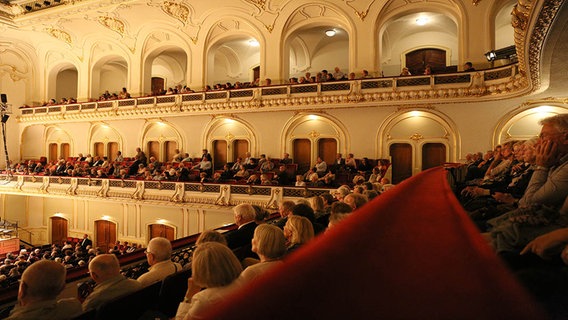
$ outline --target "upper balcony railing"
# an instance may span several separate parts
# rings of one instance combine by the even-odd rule
[[[61,115],[76,118],[72,115],[89,114],[89,118],[98,112],[102,115],[125,115],[132,114],[132,110],[162,107],[161,113],[195,112],[200,113],[254,109],[261,107],[277,108],[294,106],[343,105],[348,104],[375,105],[399,103],[430,103],[437,100],[449,101],[478,100],[486,96],[490,99],[499,94],[511,94],[523,88],[524,79],[518,72],[518,64],[514,64],[497,68],[479,71],[415,76],[388,77],[288,85],[278,85],[238,89],[197,92],[171,95],[138,97],[138,98],[25,108],[21,109],[20,121],[31,121],[48,116]]]

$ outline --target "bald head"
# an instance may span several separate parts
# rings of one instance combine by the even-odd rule
[[[95,257],[89,264],[89,271],[92,277],[95,282],[99,283],[116,276],[120,274],[120,265],[117,257],[113,254],[100,254]]]
[[[51,260],[40,260],[27,267],[22,275],[18,297],[23,302],[37,300],[48,300],[55,299],[65,286],[66,274],[66,270],[63,265]]]

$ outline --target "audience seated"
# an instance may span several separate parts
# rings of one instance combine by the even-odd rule
[[[145,252],[148,263],[150,267],[148,272],[141,275],[137,280],[139,282],[145,287],[151,284],[162,280],[169,275],[182,270],[182,266],[178,263],[171,261],[172,246],[168,239],[161,237],[154,237],[149,242]]]
[[[226,238],[228,247],[234,250],[240,248],[242,249],[237,256],[241,262],[245,257],[259,258],[251,251],[251,241],[253,237],[255,228],[257,227],[255,220],[256,213],[252,205],[244,203],[238,205],[233,208],[235,223],[238,227],[237,229],[226,233]]]

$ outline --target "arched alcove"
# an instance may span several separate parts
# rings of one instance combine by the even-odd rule
[[[110,150],[121,151],[124,145],[122,135],[114,128],[105,123],[96,123],[91,126],[89,133],[89,142],[88,149],[92,155],[96,155],[97,151],[97,145],[101,146],[101,150],[103,151],[103,156],[105,156],[112,160],[112,159],[116,157],[116,154],[110,154]],[[109,146],[114,143],[117,146]]]
[[[48,160],[53,161],[61,158],[65,159],[73,154],[74,149],[74,145],[72,135],[66,131],[56,126],[48,126],[45,130],[45,150],[47,150],[47,155]]]
[[[526,140],[538,136],[542,127],[539,122],[543,119],[554,115],[568,113],[568,106],[561,102],[544,101],[540,102],[534,102],[526,104],[515,110],[505,115],[498,123],[494,131],[493,140],[493,145],[501,144],[509,140]]]
[[[459,143],[460,139],[457,127],[449,117],[433,110],[416,108],[401,110],[385,120],[378,133],[377,138],[381,158],[389,158],[393,150],[392,145],[408,145],[412,152],[411,159],[408,163],[411,167],[412,176],[418,173],[422,170],[423,154],[424,146],[430,144],[443,145],[446,156],[446,162],[455,162],[459,153]],[[393,159],[393,166],[397,166],[396,165]]]
[[[128,64],[124,57],[114,54],[101,57],[93,63],[91,74],[91,90],[90,94],[92,98],[97,98],[107,90],[111,93],[115,92],[116,94],[122,87],[128,87]]]
[[[203,142],[207,149],[211,150],[215,150],[215,141],[226,141],[226,162],[233,162],[235,159],[235,153],[233,149],[236,141],[244,141],[248,142],[248,150],[253,156],[257,156],[258,151],[257,148],[258,144],[255,132],[250,124],[241,119],[237,118],[225,117],[221,116],[213,119],[208,123],[204,131],[204,142]],[[219,155],[214,153],[214,158]],[[218,152],[223,150],[217,150]]]
[[[305,72],[310,72],[312,76],[316,76],[317,72],[325,69],[332,73],[334,68],[338,67],[343,73],[348,74],[352,67],[351,57],[353,48],[351,36],[353,28],[351,21],[346,17],[350,16],[338,8],[328,3],[324,4],[313,3],[299,7],[289,17],[285,25],[286,33],[282,35],[284,42],[283,48],[282,69],[284,79],[304,76]],[[327,35],[327,31],[332,32]],[[330,61],[334,62],[330,66]]]
[[[330,139],[335,140],[336,153],[345,153],[349,148],[350,143],[347,128],[337,119],[327,114],[305,113],[300,113],[288,121],[285,125],[283,129],[281,145],[284,147],[281,153],[290,153],[292,158],[298,158],[294,153],[298,146],[294,144],[296,140],[305,141],[306,149],[309,141],[310,166],[314,164],[321,150],[317,149],[322,146],[319,142],[324,139]]]
[[[239,17],[222,17],[214,23],[209,31],[206,42],[206,66],[204,71],[205,75],[205,83],[210,85],[240,82],[242,83],[254,81],[252,71],[254,67],[259,65],[261,61],[261,52],[260,48],[264,43],[263,39],[259,37],[260,32],[248,21]]]
[[[58,102],[62,98],[77,98],[78,92],[78,84],[79,74],[77,65],[73,62],[65,59],[64,54],[57,52],[53,52],[48,55],[47,60],[50,61],[55,61],[47,72],[47,95],[46,99],[55,98]]]
[[[155,156],[160,162],[166,162],[170,160],[168,155],[172,155],[176,148],[184,151],[183,147],[185,144],[183,136],[178,129],[174,127],[171,123],[158,119],[154,120],[149,120],[145,125],[143,129],[142,141],[140,145],[145,152],[148,157]]]

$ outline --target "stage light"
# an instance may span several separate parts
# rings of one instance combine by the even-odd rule
[[[515,45],[510,46],[495,50],[492,50],[486,53],[485,52],[485,56],[488,61],[492,61],[502,59],[514,60],[517,58],[516,49]]]

